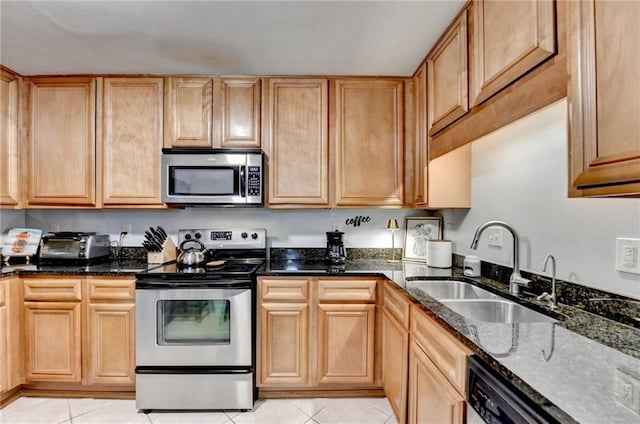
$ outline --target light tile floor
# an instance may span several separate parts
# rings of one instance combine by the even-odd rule
[[[323,398],[301,399],[273,399],[257,401],[251,412],[227,411],[222,412],[206,411],[152,411],[146,415],[135,409],[135,400],[40,398],[21,397],[0,411],[0,424],[69,424],[118,424],[131,423],[160,424],[232,424],[236,423],[285,424],[397,424],[396,420],[387,398]]]

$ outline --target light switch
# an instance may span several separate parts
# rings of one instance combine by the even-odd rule
[[[640,259],[639,255],[640,249],[640,239],[624,238],[616,238],[616,270],[631,273],[640,274]]]

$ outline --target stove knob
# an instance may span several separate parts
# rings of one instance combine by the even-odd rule
[[[187,234],[183,237],[187,240],[190,240],[192,238],[191,234]]]
[[[249,236],[248,235],[246,232],[242,232],[241,235],[242,238],[245,239]]]
[[[258,234],[256,233],[252,233],[251,236],[251,238],[255,240],[256,239],[258,238]]]
[[[200,232],[196,232],[195,234],[195,238],[198,239],[202,238],[201,237],[201,233]]]

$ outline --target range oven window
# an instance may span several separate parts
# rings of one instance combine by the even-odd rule
[[[239,167],[198,167],[192,166],[184,167],[170,166],[169,189],[169,195],[239,195]]]
[[[162,345],[191,345],[195,344],[214,345],[230,344],[230,300],[160,300],[157,304],[158,325],[157,344]]]

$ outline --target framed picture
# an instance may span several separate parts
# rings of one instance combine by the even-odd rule
[[[405,217],[405,227],[403,253],[403,260],[413,261],[426,261],[426,244],[427,240],[442,240],[442,217]]]

